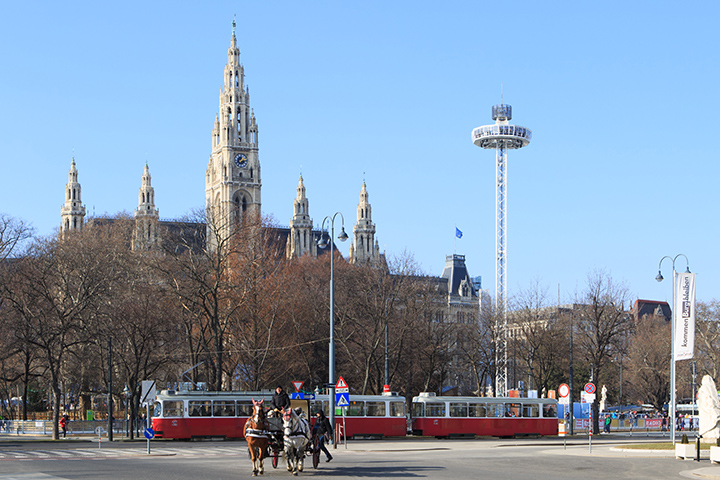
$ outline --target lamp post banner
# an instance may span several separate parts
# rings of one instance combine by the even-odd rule
[[[691,273],[677,273],[675,285],[675,303],[674,307],[675,313],[675,360],[683,360],[693,358],[694,354],[695,312],[695,274]]]

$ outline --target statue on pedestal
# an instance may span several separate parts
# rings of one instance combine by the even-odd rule
[[[720,402],[715,383],[710,375],[705,375],[702,379],[701,386],[698,392],[699,426],[699,434],[705,439],[717,439],[720,435],[718,428],[718,423],[720,423]]]

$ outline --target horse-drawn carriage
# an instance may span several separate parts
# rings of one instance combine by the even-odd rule
[[[310,424],[306,418],[304,408],[309,409],[309,402],[305,402],[299,407],[295,400],[291,408],[272,416],[267,415],[262,403],[253,401],[254,405],[254,414],[248,420],[245,428],[250,456],[253,462],[253,475],[262,474],[264,470],[262,460],[266,457],[270,457],[273,468],[277,468],[281,455],[286,459],[287,469],[295,475],[304,469],[304,457],[312,455],[313,459],[313,467],[317,468],[320,454],[316,439],[310,439]]]

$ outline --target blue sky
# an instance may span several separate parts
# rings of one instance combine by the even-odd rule
[[[409,250],[427,274],[439,275],[455,244],[455,225],[465,233],[456,245],[473,276],[482,275],[484,288],[495,291],[495,154],[472,145],[471,129],[491,122],[491,106],[500,102],[501,83],[515,123],[534,130],[530,146],[508,154],[507,282],[509,297],[537,282],[546,288],[551,300],[569,301],[584,287],[589,274],[599,268],[626,285],[634,298],[671,299],[670,264],[664,264],[665,283],[655,283],[658,261],[665,255],[686,254],[697,277],[698,300],[720,298],[717,205],[718,60],[718,2],[692,2],[681,9],[677,2],[425,2],[421,1],[313,2],[43,2],[7,2],[0,23],[2,70],[0,77],[0,153],[4,176],[0,211],[31,222],[40,235],[50,235],[58,226],[70,159],[75,155],[85,206],[97,215],[135,210],[144,162],[149,164],[161,218],[176,218],[204,205],[204,177],[233,18],[237,14],[237,37],[259,129],[263,211],[284,226],[289,223],[298,177],[302,171],[314,221],[340,210],[352,229],[362,181],[366,180],[381,249],[393,256]]]

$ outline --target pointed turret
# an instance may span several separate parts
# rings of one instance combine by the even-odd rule
[[[351,247],[351,262],[358,264],[377,264],[380,260],[379,247],[375,239],[375,234],[376,230],[375,225],[372,221],[372,213],[365,181],[363,181],[360,196],[360,201],[357,208],[357,222],[353,228],[354,236],[354,241]]]
[[[155,208],[154,199],[154,189],[151,185],[151,176],[146,162],[142,178],[142,182],[138,195],[138,207],[135,212],[135,227],[133,237],[133,250],[149,250],[156,246],[158,242],[157,226],[159,218],[159,211]]]
[[[296,198],[294,201],[294,215],[290,223],[290,237],[287,252],[288,258],[295,258],[309,253],[313,256],[317,255],[317,246],[312,237],[312,231],[313,223],[309,213],[309,202],[306,196],[306,192],[302,175],[300,175],[297,190]]]
[[[74,156],[72,159],[68,177],[68,182],[66,186],[65,200],[64,204],[61,208],[61,215],[62,221],[60,231],[62,233],[70,231],[80,231],[83,227],[86,210],[81,201],[81,187],[78,181],[78,171],[77,171]]]

